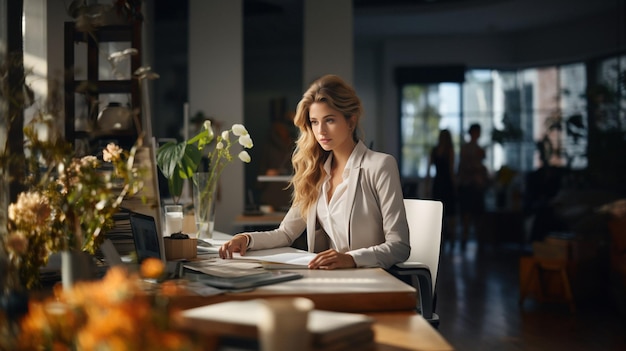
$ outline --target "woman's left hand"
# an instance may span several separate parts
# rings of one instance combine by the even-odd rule
[[[317,254],[310,262],[308,266],[309,269],[326,269],[351,268],[355,268],[356,264],[352,256],[348,254],[338,252],[332,249],[330,249]]]

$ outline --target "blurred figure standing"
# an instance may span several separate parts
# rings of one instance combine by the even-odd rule
[[[430,152],[429,162],[426,176],[427,180],[431,180],[431,165],[435,166],[435,175],[432,179],[432,192],[431,194],[433,199],[442,201],[444,206],[444,232],[443,240],[450,242],[453,248],[456,235],[456,221],[457,207],[455,177],[454,171],[455,159],[455,154],[450,131],[446,129],[440,131],[437,144]]]
[[[469,142],[465,143],[461,146],[458,170],[458,181],[459,201],[462,224],[462,239],[461,246],[464,250],[470,231],[470,227],[472,227],[476,235],[485,210],[485,191],[487,187],[488,179],[487,169],[483,164],[486,154],[484,149],[478,145],[478,140],[481,135],[481,128],[480,124],[475,123],[470,126],[468,133],[470,138]]]

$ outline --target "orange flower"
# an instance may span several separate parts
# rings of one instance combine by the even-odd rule
[[[160,278],[163,274],[164,270],[164,266],[163,262],[159,259],[155,258],[147,258],[142,262],[140,270],[141,274],[144,278],[155,279]]]
[[[151,289],[152,293],[146,292],[139,275],[118,267],[110,269],[102,280],[76,283],[71,289],[65,290],[55,287],[53,297],[46,301],[32,303],[29,312],[22,321],[19,346],[19,350],[45,349],[52,350],[129,350],[199,350],[190,335],[170,330],[170,311],[166,306],[159,303],[165,292],[176,289],[176,283],[168,282],[158,289]],[[163,264],[159,259],[145,261],[141,268],[143,275],[147,277],[159,277],[163,271]]]
[[[161,294],[168,297],[176,296],[177,295],[184,291],[186,289],[180,284],[182,283],[175,281],[169,280],[162,283],[161,284]]]

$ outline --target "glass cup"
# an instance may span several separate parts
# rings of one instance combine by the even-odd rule
[[[183,214],[183,205],[164,205],[165,219],[165,228],[163,234],[165,236],[169,236],[174,233],[178,233],[182,232],[184,215]]]

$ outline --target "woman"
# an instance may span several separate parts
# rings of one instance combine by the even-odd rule
[[[459,201],[462,229],[461,247],[464,249],[469,236],[470,229],[473,225],[475,235],[478,234],[483,214],[485,210],[485,191],[488,184],[488,175],[487,170],[483,163],[486,155],[485,151],[478,143],[481,133],[481,128],[480,124],[475,123],[470,126],[468,133],[470,137],[470,141],[461,145],[458,169],[458,181]]]
[[[230,258],[235,251],[244,256],[247,250],[264,249],[289,246],[306,230],[308,250],[319,254],[309,263],[309,269],[328,269],[362,267],[389,267],[408,258],[410,252],[408,227],[403,201],[401,186],[397,164],[392,156],[369,150],[358,137],[357,132],[362,112],[361,102],[352,87],[335,75],[326,75],[315,81],[305,93],[297,106],[294,124],[299,128],[300,133],[292,159],[294,174],[291,184],[294,190],[292,205],[279,227],[271,231],[240,233],[221,246],[219,253],[221,258]]]
[[[454,170],[455,158],[455,154],[450,131],[446,129],[440,131],[437,145],[431,150],[427,175],[430,180],[430,173],[431,165],[434,165],[436,173],[433,179],[432,190],[432,197],[443,202],[444,206],[444,234],[444,239],[449,241],[454,244],[456,225],[455,217],[456,215],[456,194]]]

